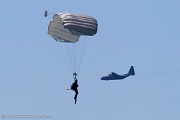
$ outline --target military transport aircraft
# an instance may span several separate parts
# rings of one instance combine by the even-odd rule
[[[131,75],[135,75],[134,67],[132,65],[131,68],[130,68],[128,73],[127,74],[119,75],[113,72],[110,72],[112,73],[107,76],[104,76],[100,79],[103,80],[108,80],[106,81],[111,80],[118,80],[123,79],[130,76]]]

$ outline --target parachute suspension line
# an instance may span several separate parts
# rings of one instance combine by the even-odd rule
[[[89,43],[89,41],[85,39],[83,45],[82,43],[82,47],[85,47],[82,49],[82,53],[79,61],[77,72],[78,75],[79,73],[79,72],[82,62],[86,49]]]
[[[75,69],[74,71],[74,62],[73,57],[71,52],[72,52],[71,48],[72,49],[71,45],[69,47],[69,44],[73,44],[75,43],[66,43],[66,53],[67,53],[69,58],[68,58],[71,65],[70,66],[71,73],[74,73]]]
[[[81,40],[75,43],[56,43],[59,51],[60,51],[60,53],[64,60],[66,65],[67,65],[71,73],[71,74],[76,73],[78,76],[80,69],[81,65],[83,60],[86,49],[90,41],[84,38],[82,39],[84,40]]]
[[[67,58],[65,57],[67,52],[67,49],[64,49],[65,48],[65,45],[63,49],[63,46],[59,44],[56,44],[57,47],[61,54],[61,55],[63,58],[65,62],[65,63],[67,65],[72,74],[73,73],[73,70],[72,70],[72,65],[69,65]],[[70,57],[70,55],[69,56]],[[67,47],[67,46],[66,46]],[[71,64],[72,64],[72,63]]]
[[[59,43],[56,43],[57,47],[60,52],[60,53],[64,60],[66,65],[67,65],[71,72],[71,68],[69,64],[68,63],[67,59],[65,57],[65,50],[61,47]]]
[[[76,73],[76,46],[77,45],[73,44],[73,56],[74,68],[74,73]]]

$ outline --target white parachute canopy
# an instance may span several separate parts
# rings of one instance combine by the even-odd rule
[[[65,60],[71,70],[72,73],[78,73],[85,50],[87,46],[87,42],[85,40],[79,41],[78,41],[81,35],[88,36],[92,36],[96,34],[97,32],[98,24],[96,19],[90,16],[77,14],[69,13],[65,13],[60,13],[54,14],[53,18],[50,22],[48,28],[48,34],[59,43],[61,47],[60,48],[61,53]],[[47,17],[49,13],[46,10],[44,16]]]
[[[68,13],[58,13],[53,16],[53,20],[50,23],[48,29],[48,34],[52,36],[56,41],[63,42],[77,42],[80,36],[81,35],[85,35],[92,36],[96,34],[97,30],[97,20],[95,18],[88,16],[76,14]]]

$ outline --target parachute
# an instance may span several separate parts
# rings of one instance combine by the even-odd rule
[[[78,73],[81,63],[87,44],[85,41],[86,40],[79,40],[80,36],[92,36],[96,34],[97,32],[98,24],[96,19],[90,16],[77,14],[64,12],[65,13],[58,13],[54,14],[53,18],[50,22],[48,28],[48,34],[61,45],[60,50],[66,62],[69,61],[69,63],[67,63],[72,73]],[[49,14],[51,14],[46,11],[45,12],[45,17]],[[77,50],[78,48],[78,52],[77,54]]]

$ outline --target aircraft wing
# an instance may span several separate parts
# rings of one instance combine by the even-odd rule
[[[112,80],[117,79],[119,75],[113,72],[110,72],[112,73],[106,76],[104,76],[100,79],[103,80]]]
[[[111,76],[115,77],[120,76],[114,72],[111,72]]]

